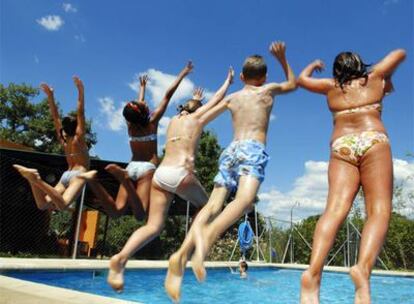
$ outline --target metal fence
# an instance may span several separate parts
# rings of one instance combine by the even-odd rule
[[[66,170],[66,161],[63,156],[57,155],[14,150],[1,148],[0,153],[0,256],[28,257],[95,258],[108,257],[118,252],[125,243],[128,238],[144,222],[136,220],[134,216],[128,214],[118,218],[111,218],[96,204],[96,200],[86,186],[77,202],[67,209],[62,211],[39,210],[36,206],[29,183],[11,166],[17,164],[37,169],[42,179],[53,186],[57,183],[61,175]],[[178,247],[176,238],[182,240],[185,236],[185,227],[189,226],[188,218],[195,210],[184,202],[177,200],[173,204],[163,233],[134,256],[138,258],[159,259],[165,258]],[[92,160],[90,169],[97,169],[99,173],[98,178],[111,195],[116,196],[119,185],[113,177],[103,169],[109,162],[98,160]],[[117,163],[123,167],[127,164]]]
[[[73,207],[63,211],[42,211],[37,209],[29,184],[12,166],[16,163],[37,169],[44,180],[52,185],[56,184],[66,167],[66,161],[63,156],[5,149],[0,149],[0,256],[27,257],[94,258],[103,258],[111,256],[119,251],[130,236],[143,222],[138,221],[130,214],[115,219],[108,216],[97,207],[94,196],[86,189],[78,201]],[[247,256],[248,259],[277,263],[308,263],[310,259],[314,226],[306,226],[306,221],[293,221],[291,216],[290,220],[259,216],[253,211],[250,215],[250,222],[256,235],[254,245]],[[142,259],[165,259],[178,248],[184,238],[190,224],[189,216],[195,212],[186,202],[178,201],[171,207],[165,228],[161,235],[137,253],[134,257]],[[363,220],[349,217],[339,232],[325,265],[352,266],[357,260]],[[402,238],[397,248],[393,245],[386,242],[378,260],[377,267],[384,269],[396,264],[391,262],[393,259],[402,260],[400,268],[412,268],[412,249]],[[237,247],[237,223],[218,241],[211,251],[210,258],[217,260],[239,259],[241,255]],[[119,186],[113,177],[103,169],[109,162],[98,160],[92,160],[92,169],[97,169],[99,173],[98,178],[111,195],[115,196]]]

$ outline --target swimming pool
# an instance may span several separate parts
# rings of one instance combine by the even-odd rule
[[[250,267],[248,279],[240,279],[238,274],[232,274],[228,268],[209,269],[207,280],[204,284],[197,283],[191,271],[186,271],[181,303],[268,303],[299,303],[299,287],[301,270],[291,270],[272,268],[256,268]],[[20,279],[97,294],[105,296],[144,303],[171,303],[164,291],[163,284],[166,271],[162,269],[128,270],[125,277],[126,282],[125,291],[121,294],[114,293],[106,283],[106,271],[67,271],[63,272],[53,271],[18,271],[1,273],[5,275]],[[374,275],[371,280],[373,303],[414,303],[414,278]],[[348,275],[341,273],[325,272],[321,292],[321,303],[353,303],[353,285]]]

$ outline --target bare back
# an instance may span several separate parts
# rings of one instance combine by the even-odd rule
[[[203,129],[203,125],[193,114],[186,114],[182,115],[181,114],[175,116],[171,121],[168,128],[165,150],[165,155],[162,161],[161,165],[174,166],[183,166],[190,170],[194,170],[194,161],[199,139]]]
[[[156,140],[146,141],[130,141],[130,146],[132,154],[132,161],[144,161],[153,163],[154,165],[158,165],[159,162],[157,150],[157,138]],[[158,121],[148,124],[148,126],[139,130],[133,127],[129,127],[128,132],[129,136],[136,137],[149,136],[147,135],[157,134],[158,125]]]
[[[266,85],[262,86],[258,86],[246,85],[243,89],[229,96],[230,100],[228,107],[231,111],[234,131],[234,140],[243,140],[250,139],[259,141],[266,144],[266,139],[270,115],[273,105],[273,97],[271,92]]]
[[[338,85],[334,85],[327,93],[328,106],[333,113],[341,111],[363,107],[370,105],[381,103],[385,93],[385,79],[376,73],[370,73],[367,79],[361,78],[353,80],[348,84],[344,85],[343,89]],[[383,124],[381,120],[381,111],[377,109],[372,109],[337,115],[334,119],[334,128],[332,136],[332,140],[346,134],[357,133],[365,131],[375,131],[386,132]]]
[[[68,165],[68,170],[74,170],[78,169],[83,168],[88,170],[90,163],[89,153],[87,145],[83,136],[75,135],[74,137],[68,138],[66,143],[63,141],[64,152],[65,150],[65,155]]]

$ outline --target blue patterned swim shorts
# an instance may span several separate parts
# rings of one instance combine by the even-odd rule
[[[252,140],[233,141],[222,153],[219,160],[219,171],[214,180],[216,184],[223,186],[231,190],[235,190],[238,185],[239,177],[243,175],[248,176],[252,176],[256,178],[261,182],[263,181],[265,168],[269,158],[268,154],[265,151],[265,145],[257,140]]]

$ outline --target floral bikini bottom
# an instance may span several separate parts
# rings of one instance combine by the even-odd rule
[[[373,146],[378,143],[388,143],[389,141],[387,135],[382,132],[376,131],[363,131],[365,132],[349,134],[340,137],[333,141],[331,148],[332,152],[339,156],[341,158],[353,164],[358,166],[363,155]]]

